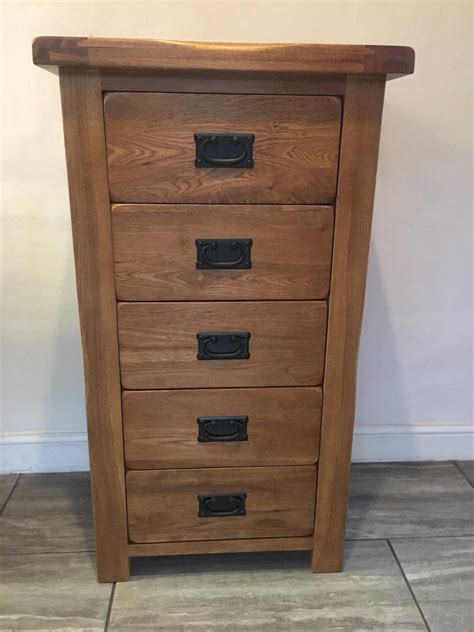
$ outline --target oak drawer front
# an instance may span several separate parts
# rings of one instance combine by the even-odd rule
[[[286,203],[331,203],[335,196],[341,117],[341,100],[337,97],[315,96],[278,96],[146,93],[121,92],[106,94],[104,104],[109,173],[110,195],[113,202]],[[216,149],[231,154],[252,156],[253,166],[235,167],[230,156],[231,167],[209,166],[203,169],[196,165],[199,143],[194,137],[204,133],[208,142],[203,152],[208,155]]]
[[[150,205],[115,205],[112,210],[115,279],[118,299],[127,301],[186,300],[318,299],[327,297],[329,285],[333,229],[333,208],[326,206],[304,206]]]
[[[321,383],[323,371],[327,307],[324,301],[149,303],[118,303],[119,346],[122,386],[126,389],[153,389],[266,386],[315,386]]]
[[[302,466],[230,468],[181,470],[128,471],[126,476],[129,537],[132,542],[165,542],[170,541],[305,536],[313,532],[316,485],[316,465]]]
[[[173,390],[151,391],[124,391],[122,396],[123,408],[124,440],[126,466],[130,469],[154,469],[207,467],[309,464],[316,463],[318,456],[321,409],[321,389],[309,387],[301,388]]]

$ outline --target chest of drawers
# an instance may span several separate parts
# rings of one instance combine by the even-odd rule
[[[354,412],[356,364],[363,303],[385,79],[413,72],[414,52],[406,47],[179,43],[142,40],[42,37],[34,41],[33,56],[37,65],[59,66],[85,374],[91,475],[99,581],[122,581],[128,579],[130,557],[175,554],[306,549],[312,551],[312,570],[324,572],[341,570]]]

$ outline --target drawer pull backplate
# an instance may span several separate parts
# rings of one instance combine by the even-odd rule
[[[241,332],[201,332],[197,334],[198,346],[198,351],[197,356],[198,360],[223,360],[246,359],[250,358],[249,348],[250,332],[245,331]]]
[[[199,508],[198,516],[203,518],[206,517],[218,517],[241,516],[246,515],[246,510],[245,506],[246,498],[246,493],[238,492],[239,493],[216,494],[198,494]]]
[[[225,442],[248,441],[247,429],[248,416],[214,416],[212,417],[198,417],[198,425],[199,429],[198,436],[198,442]]]
[[[254,164],[253,157],[253,150],[254,134],[239,134],[233,133],[229,134],[213,133],[196,133],[194,137],[196,145],[195,167],[220,168],[253,168]]]
[[[196,244],[197,254],[196,269],[247,269],[251,268],[251,262],[250,255],[252,243],[252,239],[197,239],[195,243]]]

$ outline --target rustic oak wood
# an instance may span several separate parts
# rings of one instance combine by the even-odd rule
[[[329,207],[295,206],[191,205],[117,205],[112,208],[115,280],[117,296],[120,300],[135,301],[293,299],[317,299],[328,297],[333,233],[333,209]],[[204,238],[215,239],[251,238],[253,242],[251,252],[252,267],[248,269],[197,269],[195,240]]]
[[[100,78],[96,72],[78,70],[73,72],[61,69],[60,80],[76,271],[76,276],[85,372],[87,416],[98,578],[105,582],[128,580],[127,523],[126,513],[120,383],[116,313],[112,259],[112,240],[110,220]]]
[[[320,452],[320,475],[318,483],[315,528],[315,543],[312,561],[312,570],[321,572],[341,570],[343,563],[345,520],[348,493],[355,401],[355,387],[358,349],[362,318],[380,132],[385,82],[380,77],[351,77],[348,81],[341,145],[341,156],[337,202],[332,276],[331,283],[324,385],[324,397]]]
[[[43,36],[33,41],[33,59],[35,64],[42,65],[106,68],[165,69],[224,70],[229,71],[300,72],[355,74],[411,74],[414,68],[414,50],[408,47],[399,46],[309,44],[185,42],[132,39]]]
[[[129,469],[153,469],[213,467],[257,465],[286,465],[315,463],[318,457],[321,404],[321,388],[286,388],[162,390],[158,391],[123,391],[123,404],[124,441],[126,464]],[[235,415],[248,416],[248,441],[198,443],[198,416],[230,416]]]
[[[295,44],[233,44],[42,36],[33,43],[34,63],[59,68],[60,73],[85,374],[90,456],[99,581],[127,580],[129,557],[150,555],[312,549],[312,571],[328,572],[342,569],[354,409],[357,356],[360,333],[385,80],[414,71],[414,51],[407,47]],[[194,131],[255,133],[254,170],[195,169]],[[212,230],[216,239],[239,229],[238,238],[253,238],[252,269],[224,275],[195,270],[193,241],[200,230]],[[250,360],[197,361],[197,331],[251,331]],[[196,444],[197,415],[249,415],[249,441],[238,445]],[[247,515],[222,518],[198,518],[198,493],[247,492]],[[130,469],[125,477],[124,452]]]
[[[241,302],[156,303],[118,303],[119,342],[122,384],[125,389],[146,389],[280,386],[313,386],[321,383],[324,359],[327,307],[324,301],[295,301]],[[197,332],[220,332],[251,331],[250,358],[237,360],[197,360]]]
[[[263,538],[297,536],[306,536],[312,534],[314,521],[314,493],[316,482],[316,465],[307,466],[218,468],[183,470],[128,471],[126,479],[128,506],[129,535],[131,542],[165,542],[247,538]],[[246,493],[246,515],[240,516],[202,518],[198,516],[198,494]]]
[[[133,93],[107,93],[104,104],[111,200],[118,202],[240,203],[301,203],[318,204],[331,203],[335,196],[341,115],[341,103],[338,97]],[[249,169],[195,168],[196,151],[194,133],[255,133],[253,153],[254,167]]]
[[[206,71],[208,72],[157,70],[152,71],[110,70],[101,70],[102,91],[106,92],[165,92],[188,93],[227,94],[244,94],[329,95],[336,95],[343,96],[345,92],[346,75],[324,75],[309,73],[276,72],[269,74],[264,74],[260,72],[238,71],[229,72],[223,71]]]
[[[243,552],[287,551],[300,550],[311,550],[313,546],[313,536],[301,536],[299,537],[277,538],[260,538],[229,540],[216,540],[181,542],[141,543],[131,543],[128,547],[129,557],[139,557],[169,555],[200,554],[209,554]]]

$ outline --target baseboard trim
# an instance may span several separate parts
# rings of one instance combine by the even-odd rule
[[[381,425],[359,425],[356,429],[353,443],[352,462],[395,461],[461,460],[469,460],[474,458],[474,423],[457,425],[429,425],[425,424],[411,425]]]
[[[451,460],[469,460],[474,458],[474,433],[473,424],[451,425],[358,425],[355,432],[352,457],[353,462]],[[62,433],[10,434],[0,438],[0,472],[68,472],[89,470],[89,466],[86,433],[68,432]]]
[[[68,472],[89,470],[89,463],[86,433],[71,432],[59,433],[44,432],[32,434],[20,433],[7,435],[0,438],[0,473],[11,472]]]

